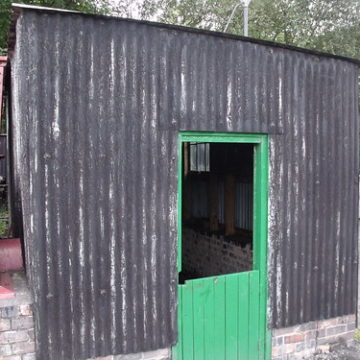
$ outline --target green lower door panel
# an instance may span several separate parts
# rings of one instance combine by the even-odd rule
[[[259,270],[187,281],[184,285],[179,286],[179,343],[174,349],[173,355],[175,360],[260,360],[259,344],[262,343],[259,322]]]

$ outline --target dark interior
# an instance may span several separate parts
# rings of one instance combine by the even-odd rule
[[[253,215],[253,194],[254,144],[226,143],[188,143],[183,143],[182,220],[182,271],[180,275],[180,282],[191,279],[251,270],[252,265],[253,231],[252,227]]]

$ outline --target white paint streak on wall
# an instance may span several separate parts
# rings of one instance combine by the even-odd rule
[[[45,227],[47,236],[46,237],[46,249],[51,243],[51,238],[49,238],[50,221],[49,216],[49,191],[48,193],[49,185],[49,171],[48,166],[45,162],[44,176],[45,180]],[[50,257],[51,251],[47,248],[46,265],[46,272],[48,289],[46,296],[48,300],[54,296],[51,292],[52,276],[51,272],[52,270],[51,266],[52,264],[52,260]],[[49,342],[49,350],[51,353],[53,344],[52,335],[50,331],[48,336]]]
[[[89,317],[90,327],[90,336],[94,345],[96,341],[95,334],[95,301],[96,291],[94,281],[94,274],[95,270],[92,265],[90,268],[90,283],[89,285],[91,289],[91,316]],[[91,114],[94,110],[92,106],[95,94],[95,88],[94,83],[95,71],[94,64],[95,60],[94,51],[94,39],[95,38],[91,37],[90,54],[90,72],[89,76],[90,80],[89,85],[89,113]],[[90,154],[92,158],[94,155],[94,140],[90,132],[89,140]],[[90,241],[89,256],[89,263],[94,265],[94,250],[91,245],[94,245]],[[86,180],[89,181],[89,179]]]
[[[274,285],[270,280],[269,285],[272,286],[276,286],[275,290],[277,302],[279,302],[278,289],[281,283],[281,268],[279,267],[279,263],[276,258],[276,245],[278,240],[275,232],[277,221],[277,205],[278,199],[274,196],[275,172],[274,160],[277,156],[277,149],[275,145],[275,140],[272,136],[269,140],[269,188],[268,217],[268,259],[269,279],[276,277],[278,277]],[[277,303],[276,305],[272,296],[270,296],[268,303],[268,319],[270,322],[273,317],[273,310],[276,306],[277,313],[279,311],[279,307]],[[270,287],[269,291],[270,295],[273,291]]]
[[[227,96],[226,115],[226,121],[228,130],[231,131],[233,128],[232,111],[233,93],[233,89],[232,78],[230,78],[227,84]]]
[[[142,308],[146,308],[148,300],[148,292],[147,275],[148,267],[147,258],[148,260],[147,251],[147,245],[148,241],[147,236],[148,230],[147,215],[148,209],[146,205],[146,201],[147,179],[146,174],[147,164],[147,151],[142,147],[140,148],[141,154],[140,160],[141,182],[141,213],[140,220],[142,225],[139,231],[141,239],[141,248],[140,253],[143,259],[142,264],[142,269],[139,270],[143,275],[142,280],[142,300]],[[148,131],[149,118],[148,112],[144,111],[148,106],[148,102],[149,100],[145,90],[148,89],[148,83],[149,79],[146,73],[146,67],[148,64],[146,60],[146,53],[141,53],[141,61],[139,69],[139,73],[141,74],[140,81],[141,92],[140,97],[141,111],[143,115],[142,118],[140,134],[140,141],[141,143],[145,142]],[[144,317],[142,325],[143,334],[145,339],[149,337],[148,330],[148,318]]]
[[[279,110],[280,122],[279,127],[282,128],[283,128],[283,91],[283,84],[282,73],[280,70],[280,74],[281,74],[278,80],[279,88],[278,96],[279,102]],[[280,64],[279,65],[280,67]]]
[[[53,72],[54,76],[54,113],[53,117],[52,128],[53,136],[55,141],[59,138],[60,132],[60,121],[59,114],[60,92],[60,87],[59,83],[60,77],[60,72],[56,70]],[[59,43],[60,43],[58,39],[55,43],[55,53],[56,65],[56,69],[59,69],[60,65],[59,63],[60,59]]]
[[[114,131],[111,131],[109,140],[110,142],[112,156],[110,158],[109,189],[108,195],[110,207],[110,215],[111,219],[110,226],[110,291],[111,321],[111,344],[113,351],[116,346],[117,325],[116,318],[116,314],[117,310],[115,306],[117,301],[116,296],[117,296],[116,287],[116,268],[115,270],[117,252],[116,251],[116,217],[115,219],[116,211],[116,201],[114,197],[115,176],[114,172],[116,171],[117,163],[115,162],[116,154],[115,146]],[[109,102],[110,110],[110,117],[111,125],[115,126],[115,108],[114,110],[115,102],[115,83],[116,79],[115,64],[115,45],[114,34],[112,34],[110,56],[110,92],[111,94]]]
[[[334,263],[335,269],[335,286],[334,290],[335,294],[335,298],[338,299],[339,285],[339,274],[340,254],[340,242],[338,241],[336,242],[335,255],[335,265]],[[340,240],[340,236],[341,216],[341,211],[339,210],[337,211],[336,222],[336,231],[337,229],[336,238]]]
[[[84,235],[85,231],[85,220],[84,213],[83,209],[85,208],[84,187],[84,170],[81,166],[79,170],[80,175],[80,179],[79,188],[80,192],[79,196],[80,200],[80,205],[78,210],[79,212],[79,237],[78,241],[79,247],[79,259],[80,271],[79,273],[80,283],[84,283],[85,260],[84,255],[85,243],[84,245],[85,239]],[[84,293],[80,291],[80,309],[81,313],[80,315],[81,319],[80,324],[80,343],[83,344],[85,343],[85,310],[84,306],[85,302]]]
[[[186,83],[186,79],[185,68],[187,61],[187,51],[186,47],[183,47],[181,57],[181,68],[180,83],[181,87],[180,96],[180,111],[182,116],[185,116],[186,112],[187,92]]]

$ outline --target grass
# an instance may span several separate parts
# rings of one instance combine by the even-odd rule
[[[6,205],[2,204],[1,206],[0,204],[0,238],[6,238],[8,235],[8,210]]]
[[[355,333],[354,338],[358,341],[360,341],[360,328],[357,328],[355,331]]]

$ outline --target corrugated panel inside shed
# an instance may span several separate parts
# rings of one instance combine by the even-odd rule
[[[356,222],[358,154],[357,91],[357,67],[349,62],[189,30],[122,20],[23,9],[17,23],[17,40],[12,65],[12,80],[15,175],[20,179],[28,270],[35,299],[36,332],[39,359],[82,359],[103,355],[136,352],[169,346],[176,342],[176,255],[177,135],[179,130],[270,133],[269,266],[271,324],[278,327],[355,312],[356,293]]]

